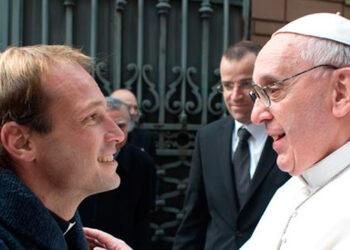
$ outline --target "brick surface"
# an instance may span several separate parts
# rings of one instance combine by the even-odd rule
[[[345,4],[344,5],[345,0],[252,0],[251,39],[263,45],[269,39],[271,34],[286,23],[304,15],[313,13],[322,12],[335,13],[339,11],[346,18],[350,19],[350,6]],[[346,0],[348,1],[350,4],[350,0]]]
[[[251,37],[251,41],[255,42],[263,46],[270,38],[270,36],[266,36],[252,35]]]
[[[307,14],[315,13],[320,12],[336,13],[338,11],[342,13],[343,8],[343,4],[338,2],[331,1],[309,0],[287,0],[287,11],[286,15],[287,21],[291,21],[296,19]]]
[[[348,6],[344,6],[343,12],[343,16],[349,19],[350,19],[350,7]]]
[[[284,21],[285,15],[285,0],[252,0],[252,18],[266,19],[269,20]]]
[[[255,21],[253,22],[254,32],[255,34],[266,35],[270,35],[283,26],[284,26],[285,23],[280,22],[262,21]]]

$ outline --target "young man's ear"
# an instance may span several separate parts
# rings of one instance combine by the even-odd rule
[[[350,67],[346,67],[337,70],[336,79],[334,86],[332,98],[333,106],[332,111],[334,116],[337,117],[342,117],[346,115],[350,112]]]
[[[9,121],[11,122],[7,122],[2,126],[0,134],[1,139],[1,143],[12,159],[18,162],[29,162],[34,160],[34,155],[32,146],[30,140],[30,129],[17,123],[13,121]]]

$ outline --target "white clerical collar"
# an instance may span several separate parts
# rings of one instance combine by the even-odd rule
[[[63,234],[65,236],[69,231],[76,223],[75,221],[73,222],[69,222],[69,224],[66,230]]]
[[[311,190],[314,190],[325,185],[333,179],[336,175],[341,173],[345,168],[349,166],[350,158],[350,142],[348,142],[335,151],[313,166],[308,169],[301,175],[301,179],[303,179]]]
[[[266,139],[263,137],[266,137],[265,126],[264,124],[255,124],[251,123],[247,125],[241,123],[235,120],[235,127],[234,132],[235,136],[237,136],[238,130],[242,127],[246,128],[250,133],[253,138],[257,140],[264,139]]]

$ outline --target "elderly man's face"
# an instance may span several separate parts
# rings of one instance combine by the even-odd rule
[[[222,82],[235,82],[235,87],[231,90],[223,90],[223,95],[226,106],[229,112],[234,118],[236,120],[244,124],[248,124],[252,122],[250,118],[253,104],[249,95],[250,87],[238,87],[236,83],[238,82],[240,83],[244,82],[251,81],[256,57],[254,53],[249,53],[239,60],[229,60],[223,57],[220,64],[220,74]]]
[[[330,150],[329,141],[333,135],[329,132],[330,126],[329,122],[331,114],[331,88],[329,84],[331,73],[319,78],[320,73],[324,72],[327,68],[321,67],[292,79],[287,81],[273,91],[271,106],[267,109],[259,98],[255,103],[252,113],[252,121],[255,123],[265,123],[267,132],[274,140],[273,145],[274,150],[278,153],[277,163],[281,170],[288,172],[293,175],[297,175],[301,173],[328,154]],[[253,80],[261,86],[265,86],[271,83],[312,67],[312,63],[302,60],[299,55],[301,50],[306,48],[304,43],[296,41],[297,36],[290,34],[280,34],[275,36],[267,43],[258,56],[256,62],[253,76]]]
[[[43,86],[50,100],[48,107],[48,114],[52,123],[52,131],[47,134],[33,133],[33,140],[36,150],[36,161],[41,177],[46,179],[51,183],[56,186],[57,190],[65,190],[72,193],[77,197],[83,197],[91,194],[116,188],[121,182],[116,172],[117,162],[113,159],[113,155],[116,151],[116,145],[125,139],[123,133],[108,115],[106,108],[106,101],[93,78],[79,65],[65,64],[61,63],[44,81]]]
[[[128,105],[129,110],[131,119],[132,121],[137,123],[139,119],[139,114],[137,101],[135,95],[131,92],[127,90],[121,90],[112,95],[112,96],[119,99],[120,100],[124,103]]]
[[[115,109],[107,111],[115,123],[119,126],[119,128],[123,131],[125,139],[118,144],[118,145],[116,146],[120,148],[126,144],[128,135],[128,123],[130,118],[129,117],[128,110],[126,106],[122,107],[119,109]]]

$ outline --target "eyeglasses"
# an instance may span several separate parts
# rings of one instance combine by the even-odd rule
[[[242,80],[233,82],[229,81],[221,81],[219,85],[216,88],[219,93],[223,93],[225,91],[232,91],[235,87],[236,84],[238,88],[243,89],[251,88],[253,85],[253,83],[251,79],[246,79]]]
[[[254,90],[249,93],[253,101],[255,101],[257,97],[258,98],[263,102],[266,107],[270,107],[271,103],[271,98],[270,96],[277,90],[279,90],[277,85],[281,85],[286,81],[301,75],[317,68],[322,67],[327,67],[333,69],[338,69],[339,67],[333,65],[327,64],[322,64],[313,67],[288,77],[281,80],[276,81],[267,85],[263,87],[256,83],[252,82],[253,89]]]

